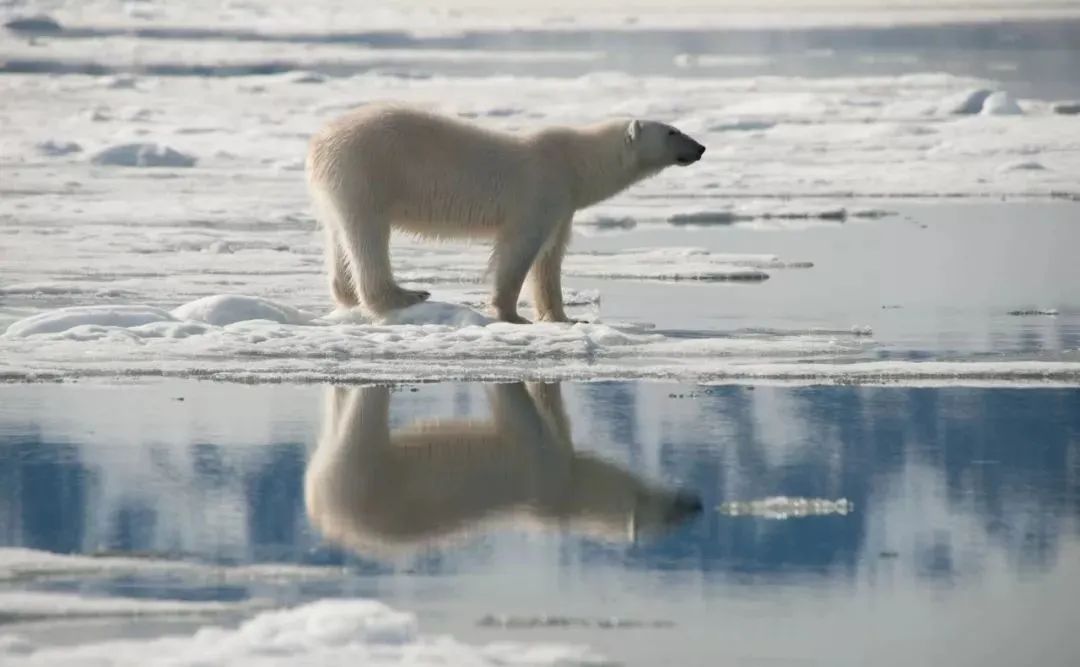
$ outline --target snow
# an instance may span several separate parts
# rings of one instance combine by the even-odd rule
[[[353,599],[327,599],[288,609],[263,611],[235,628],[207,626],[190,635],[112,641],[69,646],[50,647],[38,646],[13,634],[0,635],[0,652],[6,664],[80,666],[210,664],[226,664],[240,667],[303,664],[331,666],[362,665],[377,667],[392,665],[457,665],[463,667],[491,665],[610,665],[606,659],[585,647],[553,643],[543,644],[503,642],[473,646],[447,636],[431,636],[420,633],[415,616],[373,600]]]

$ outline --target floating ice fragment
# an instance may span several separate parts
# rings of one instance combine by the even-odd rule
[[[833,500],[818,498],[776,496],[753,501],[732,501],[723,503],[717,508],[720,513],[729,516],[749,516],[777,520],[828,515],[846,515],[854,511],[854,504],[844,498]]]

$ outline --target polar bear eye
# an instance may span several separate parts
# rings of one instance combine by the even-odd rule
[[[668,136],[676,136],[678,133],[678,131],[673,129],[668,131]]]

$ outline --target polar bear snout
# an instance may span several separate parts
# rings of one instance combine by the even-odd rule
[[[692,164],[700,160],[706,151],[706,147],[683,134],[681,138],[685,140],[686,145],[680,147],[676,159],[677,164],[684,166]]]

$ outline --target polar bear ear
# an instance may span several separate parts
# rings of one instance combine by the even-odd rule
[[[633,120],[627,125],[626,136],[626,143],[632,143],[636,141],[640,135],[642,125],[639,120]]]

